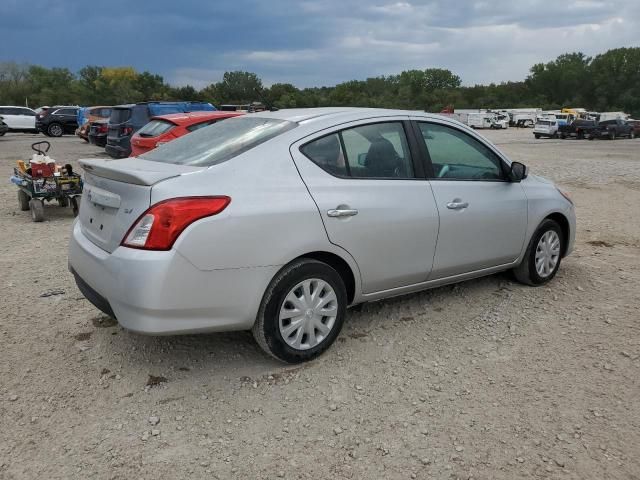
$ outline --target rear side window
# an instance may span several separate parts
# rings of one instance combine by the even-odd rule
[[[197,166],[211,166],[221,163],[241,154],[297,126],[296,122],[258,117],[236,117],[222,122],[218,122],[208,128],[203,128],[175,140],[158,149],[153,150],[140,156],[142,159],[167,163]]]
[[[54,113],[57,115],[69,115],[76,116],[77,114],[77,109],[73,109],[69,108],[66,109],[62,108],[64,109],[59,109]]]
[[[123,123],[129,120],[131,116],[131,108],[114,108],[111,113],[109,118],[109,122],[113,124],[118,124]]]
[[[139,136],[144,137],[156,137],[169,131],[176,126],[173,123],[165,120],[161,120],[153,120],[148,123],[138,131]]]
[[[103,118],[109,118],[111,114],[112,109],[110,108],[97,108],[91,110],[90,113],[93,116],[95,116]]]
[[[344,177],[359,178],[370,178],[403,179],[414,178],[413,165],[403,125],[400,121],[365,125],[348,129],[322,137],[306,144],[300,148],[301,152],[321,168],[333,175]]]
[[[217,122],[217,120],[207,120],[209,121],[202,122],[188,126],[188,127],[185,128],[190,132],[192,132],[208,126],[213,124]]]

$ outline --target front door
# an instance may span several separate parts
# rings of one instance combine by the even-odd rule
[[[438,215],[430,185],[423,175],[415,173],[422,170],[416,162],[418,154],[409,147],[405,128],[411,128],[405,118],[390,118],[352,124],[294,144],[290,149],[299,172],[318,208],[330,241],[346,250],[355,260],[360,270],[364,294],[371,293],[426,281],[432,266],[438,231]]]
[[[429,175],[440,217],[440,231],[430,279],[436,279],[511,263],[519,257],[525,240],[527,225],[527,199],[521,184],[509,182],[506,177],[506,164],[493,149],[479,139],[454,126],[431,122],[418,122],[419,135],[426,145],[432,169]]]

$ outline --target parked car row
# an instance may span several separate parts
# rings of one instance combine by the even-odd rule
[[[543,138],[559,138],[564,139],[568,138],[587,139],[592,140],[598,138],[602,138],[614,140],[617,138],[622,137],[633,139],[640,133],[640,121],[632,120],[624,120],[620,118],[608,120],[600,121],[584,119],[575,119],[567,123],[563,123],[553,116],[538,119],[534,127],[533,134],[536,139]]]

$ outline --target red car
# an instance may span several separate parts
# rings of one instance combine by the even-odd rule
[[[195,111],[197,112],[177,113],[152,117],[149,123],[148,123],[134,134],[131,140],[132,152],[131,156],[138,156],[151,150],[158,146],[178,138],[198,129],[228,118],[243,115],[241,112],[219,111]]]

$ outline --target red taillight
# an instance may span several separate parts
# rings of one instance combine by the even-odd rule
[[[218,214],[224,210],[231,202],[231,198],[227,196],[212,196],[208,197],[184,197],[165,200],[154,205],[141,215],[123,238],[121,245],[126,247],[150,250],[170,250],[178,237],[189,225],[200,219]]]
[[[122,130],[122,134],[125,135],[131,135],[133,132],[133,128],[131,127],[123,127]]]
[[[98,131],[100,133],[107,133],[108,131],[108,125],[104,124],[104,125],[99,126]]]

